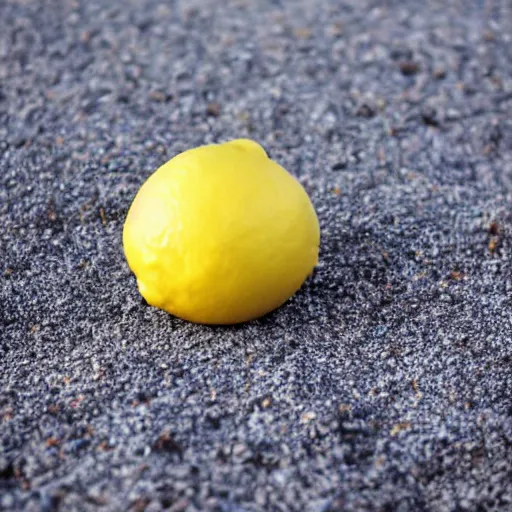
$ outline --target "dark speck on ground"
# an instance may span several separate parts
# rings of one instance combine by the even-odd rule
[[[508,0],[442,1],[300,0],[287,2],[232,0],[142,1],[71,0],[1,0],[0,15],[0,509],[36,511],[312,511],[511,511],[512,499],[512,6]],[[220,328],[191,325],[143,303],[122,254],[121,233],[126,212],[140,185],[161,163],[189,147],[238,137],[252,137],[305,185],[316,207],[322,227],[321,263],[303,289],[280,310],[248,325]]]

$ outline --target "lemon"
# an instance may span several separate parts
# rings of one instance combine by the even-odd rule
[[[248,139],[240,139],[217,145],[208,145],[185,151],[164,164],[142,185],[129,210],[123,230],[123,244],[129,266],[137,278],[139,290],[148,303],[189,321],[206,324],[234,324],[257,318],[280,306],[299,289],[317,263],[320,238],[318,221],[309,197],[299,182],[278,164],[270,159],[260,145]]]

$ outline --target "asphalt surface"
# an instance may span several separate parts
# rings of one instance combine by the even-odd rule
[[[185,2],[129,1],[0,0],[0,510],[200,511],[511,511],[512,499],[512,4],[508,1],[257,1],[194,0]],[[322,227],[321,263],[303,289],[281,309],[258,321],[236,327],[216,328],[191,325],[143,303],[122,254],[121,233],[126,212],[141,183],[162,163],[187,147],[239,137],[252,137],[305,185],[316,207]]]

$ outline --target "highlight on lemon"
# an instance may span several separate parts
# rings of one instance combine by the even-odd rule
[[[174,315],[193,322],[208,324],[235,324],[260,317],[280,306],[300,288],[317,263],[320,239],[319,223],[312,204],[302,185],[280,165],[270,159],[260,145],[248,139],[239,139],[221,144],[206,145],[183,152],[162,165],[141,187],[128,212],[123,231],[123,245],[128,264],[136,277],[140,292],[149,304],[165,310]]]

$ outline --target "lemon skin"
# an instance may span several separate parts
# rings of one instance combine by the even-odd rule
[[[280,306],[299,289],[317,263],[320,239],[318,220],[308,195],[299,182],[277,163],[269,159],[262,147],[249,139],[240,139],[221,144],[202,146],[179,154],[162,166],[142,185],[129,210],[123,230],[123,244],[128,264],[137,279],[139,290],[148,303],[189,321],[205,324],[234,324],[257,318]]]

